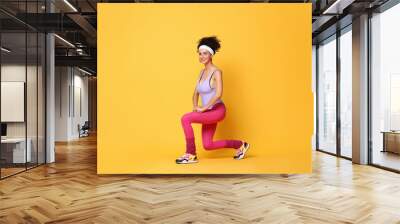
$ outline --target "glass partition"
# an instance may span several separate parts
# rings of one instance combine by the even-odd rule
[[[26,62],[27,58],[26,45],[26,32],[16,32],[4,33],[1,34],[1,45],[2,49],[1,56],[1,104],[0,108],[1,114],[1,144],[0,148],[1,152],[1,172],[2,178],[26,170],[26,162],[30,162],[32,152],[27,144],[26,137],[27,130],[26,113],[26,80],[27,69]]]
[[[400,4],[399,4],[381,13],[373,15],[371,19],[371,61],[371,109],[371,135],[372,141],[371,160],[372,164],[400,171],[400,65],[399,61],[400,55],[400,32],[398,28],[398,23],[400,20]]]
[[[38,72],[37,79],[37,95],[38,93],[37,100],[38,103],[37,108],[37,126],[38,130],[37,137],[37,146],[38,148],[37,153],[38,153],[37,157],[37,161],[39,165],[44,164],[46,159],[45,142],[45,102],[45,95],[46,91],[45,90],[46,86],[45,81],[46,81],[45,76],[46,55],[45,48],[46,41],[44,33],[38,33],[38,57],[37,72]]]
[[[46,56],[45,47],[46,41],[44,33],[14,17],[23,16],[25,12],[32,13],[44,13],[44,1],[0,1],[0,7],[14,10],[14,13],[9,13],[0,12],[0,45],[1,49],[0,66],[0,78],[1,84],[0,88],[1,98],[0,112],[1,130],[0,159],[0,177],[1,179],[37,166],[37,165],[45,163],[45,62]]]
[[[37,159],[38,155],[37,151],[38,147],[37,135],[38,129],[38,106],[37,108],[38,102],[37,103],[38,94],[38,90],[37,86],[38,82],[38,65],[37,67],[38,59],[38,52],[37,45],[38,37],[37,32],[33,32],[29,31],[27,34],[27,82],[27,97],[26,101],[27,105],[26,109],[27,111],[27,136],[28,148],[26,149],[30,151],[30,159],[27,164],[28,169],[29,168],[37,165]]]
[[[318,149],[324,151],[332,153],[336,153],[336,36],[334,35],[319,45],[318,50],[318,113]]]
[[[340,103],[340,154],[345,157],[352,158],[352,34],[351,25],[342,31],[340,38]]]

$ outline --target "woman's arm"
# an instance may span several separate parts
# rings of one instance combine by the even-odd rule
[[[197,88],[197,86],[194,91],[192,99],[193,99],[193,110],[195,110],[198,106],[199,92],[198,94]]]
[[[197,111],[198,107],[198,104],[199,94],[197,90],[197,86],[202,76],[203,70],[201,70],[200,74],[196,83],[196,84],[192,98],[193,104],[193,111]]]
[[[210,100],[207,105],[204,105],[201,109],[200,107],[200,111],[204,111],[205,110],[212,105],[219,99],[222,97],[223,88],[222,79],[222,73],[220,70],[216,70],[214,74],[213,79],[215,80],[216,90],[216,94]]]

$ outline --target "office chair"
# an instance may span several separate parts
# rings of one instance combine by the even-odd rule
[[[79,135],[79,139],[81,137],[85,137],[89,136],[89,130],[90,128],[89,121],[85,121],[85,123],[83,124],[84,125],[80,127],[79,123],[78,125]]]

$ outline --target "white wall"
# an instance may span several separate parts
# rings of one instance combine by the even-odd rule
[[[78,124],[83,125],[85,121],[88,121],[88,77],[86,76],[81,76],[79,72],[79,76],[75,74],[74,79],[75,92],[73,93],[77,94],[74,97],[75,101],[75,105],[74,109],[75,109],[74,119],[72,119],[72,127],[74,127],[71,134],[76,138],[77,138],[79,133],[77,128]],[[77,105],[78,107],[79,101],[80,100],[81,112],[81,114],[79,111]],[[76,91],[80,90],[80,99],[78,97],[77,97],[79,93]]]
[[[11,64],[6,64],[1,66],[1,81],[5,82],[10,81],[15,81],[26,82],[25,78],[26,74],[26,68],[27,70],[28,80],[30,85],[36,86],[36,80],[32,76],[36,76],[36,66],[29,66],[25,67],[25,65]],[[25,137],[25,122],[7,122],[7,137]],[[36,88],[27,88],[27,106],[36,109],[36,92]],[[31,113],[32,109],[27,109],[29,113],[27,113],[27,118],[29,123],[28,126],[28,137],[31,132],[30,129],[32,126],[32,130],[36,130],[36,123],[37,117],[36,113]],[[35,105],[29,105],[33,101]],[[3,111],[7,108],[2,108]],[[35,125],[31,124],[33,121]]]
[[[7,65],[2,65],[1,68],[1,81],[19,81],[26,82],[25,77],[26,73],[25,69],[25,64],[23,65],[14,64],[11,64]],[[10,122],[12,123],[7,123],[7,137],[25,137],[25,126],[26,126],[24,122]],[[28,67],[28,71],[32,69],[32,67]],[[3,110],[6,108],[0,108]],[[27,73],[30,74],[30,72]]]
[[[55,70],[55,141],[68,141],[69,124],[68,126],[69,108],[69,102],[68,104],[69,98],[68,94],[69,92],[70,76],[69,67],[56,67]]]
[[[19,138],[27,136],[30,140],[33,162],[36,162],[36,158],[39,159],[38,163],[44,163],[45,138],[44,137],[45,132],[44,101],[45,99],[44,74],[41,66],[34,66],[28,65],[26,68],[25,64],[10,63],[1,65],[1,82],[10,82],[17,81],[26,83],[26,108],[22,108],[22,111],[26,109],[27,121],[23,122],[7,122],[7,137],[12,138]],[[1,110],[7,110],[7,108],[1,108]],[[40,153],[38,157],[36,153]],[[1,97],[7,97],[6,95]]]
[[[56,67],[55,100],[55,121],[56,125],[55,138],[56,141],[67,141],[79,138],[78,128],[78,124],[83,125],[88,119],[88,77],[75,68],[69,67]],[[79,108],[81,105],[81,113]]]

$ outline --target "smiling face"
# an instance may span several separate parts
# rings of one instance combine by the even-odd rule
[[[198,50],[199,57],[199,61],[204,64],[205,64],[212,60],[212,56],[210,52],[204,49],[199,49],[201,50]]]

